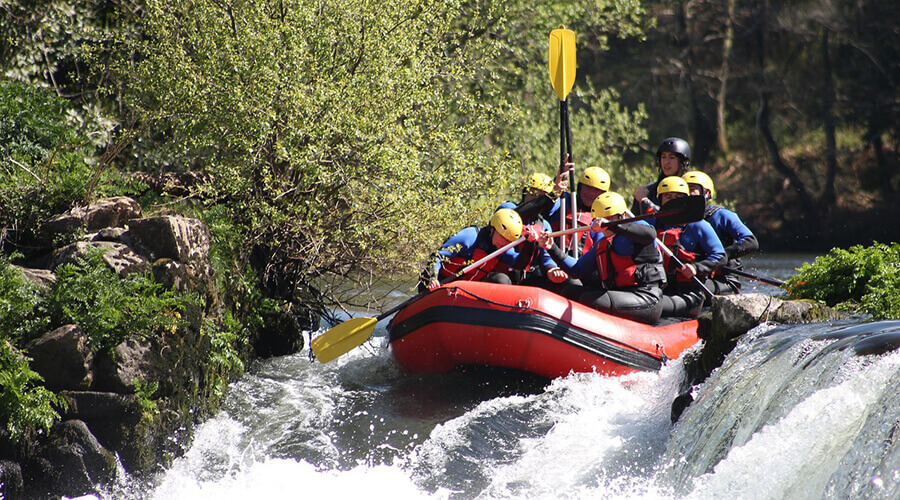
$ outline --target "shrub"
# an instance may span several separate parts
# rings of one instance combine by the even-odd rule
[[[29,432],[37,430],[47,431],[60,417],[54,407],[65,409],[65,400],[37,384],[43,379],[29,368],[29,359],[21,354],[8,341],[0,341],[0,424],[8,433],[12,441],[18,441]]]
[[[87,336],[89,345],[95,351],[113,348],[128,338],[149,338],[163,331],[173,332],[181,323],[181,313],[186,303],[192,300],[190,296],[166,289],[147,274],[136,273],[121,278],[102,260],[102,250],[89,253],[80,265],[66,264],[56,268],[57,281],[52,289],[48,307],[54,324],[76,323]]]
[[[9,341],[15,344],[21,339],[29,339],[46,331],[47,319],[41,308],[44,299],[38,286],[23,276],[21,272],[11,267],[9,259],[0,254],[0,341]]]
[[[847,250],[835,248],[825,255],[817,258],[814,262],[805,264],[798,269],[799,273],[789,280],[787,286],[792,297],[813,299],[821,301],[830,306],[854,312],[859,312],[872,315],[875,319],[900,318],[900,242],[889,245],[875,243],[871,247],[854,246]]]

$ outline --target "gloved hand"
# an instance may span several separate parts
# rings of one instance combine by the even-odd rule
[[[526,240],[530,242],[537,242],[540,235],[538,231],[534,227],[530,226],[524,226],[522,234],[526,239]]]

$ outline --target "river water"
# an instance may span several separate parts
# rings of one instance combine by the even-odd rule
[[[439,376],[413,376],[400,372],[384,346],[384,325],[379,325],[375,339],[328,365],[310,361],[307,352],[257,363],[232,387],[223,411],[199,427],[183,453],[167,470],[146,481],[124,478],[109,497],[140,499],[284,499],[326,494],[333,498],[388,496],[394,499],[719,498],[899,498],[900,490],[900,353],[890,350],[900,336],[900,322],[869,323],[862,319],[847,322],[793,326],[762,325],[745,336],[722,366],[693,391],[695,400],[675,426],[670,423],[670,406],[684,371],[678,359],[659,371],[612,379],[592,374],[575,374],[551,382],[478,368]],[[747,272],[783,280],[814,256],[767,255],[745,262]],[[778,295],[778,288],[745,281],[745,290]]]

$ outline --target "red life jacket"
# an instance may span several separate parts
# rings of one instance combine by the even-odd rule
[[[463,257],[455,256],[443,261],[439,273],[439,279],[443,279],[451,276],[472,263],[478,261],[489,254],[484,249],[475,249],[471,258],[467,259]],[[471,270],[458,279],[472,281],[480,281],[486,278],[490,273],[495,272],[505,273],[509,271],[509,266],[501,262],[498,256],[486,262],[477,268]]]
[[[597,267],[602,281],[608,284],[612,284],[619,288],[635,286],[639,285],[635,276],[637,265],[632,256],[628,256],[620,255],[612,251],[611,246],[615,234],[604,238],[597,243],[596,252]]]
[[[580,245],[579,254],[583,254],[592,247],[594,242],[590,236],[590,230],[586,230],[585,232],[568,236],[566,248],[571,248],[573,243],[577,243]],[[573,226],[573,217],[571,212],[567,212],[565,217],[566,223],[566,229],[590,225],[593,220],[592,212],[588,211],[579,211],[577,223]],[[559,216],[550,221],[553,231],[560,231]]]
[[[678,259],[685,263],[695,261],[697,255],[687,251],[680,245],[679,240],[682,232],[680,228],[672,228],[657,232],[657,236],[673,253]],[[682,274],[677,272],[678,268],[677,264],[671,259],[668,253],[662,251],[663,265],[669,275],[675,274],[678,281],[685,282],[692,281],[688,278],[685,278]]]

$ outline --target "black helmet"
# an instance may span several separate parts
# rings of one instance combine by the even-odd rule
[[[682,158],[682,168],[686,168],[689,164],[691,159],[691,151],[687,141],[677,137],[671,137],[664,140],[660,145],[657,151],[656,156],[658,161],[663,152],[671,152],[680,155]]]

